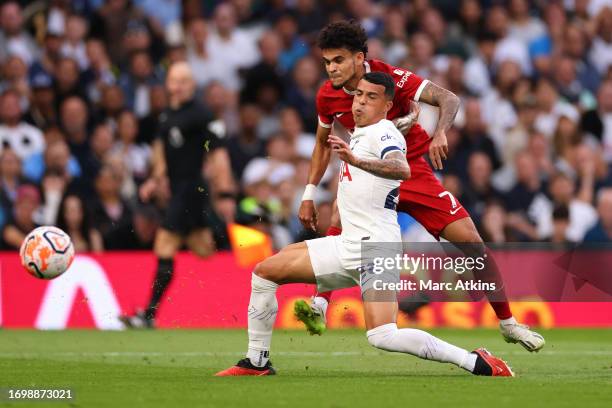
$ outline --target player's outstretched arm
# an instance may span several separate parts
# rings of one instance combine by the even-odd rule
[[[439,107],[439,119],[430,144],[429,153],[432,164],[437,171],[443,168],[442,160],[447,159],[448,151],[448,146],[446,136],[446,131],[452,126],[460,104],[460,100],[454,93],[431,82],[427,82],[418,100]]]
[[[317,215],[313,200],[314,190],[309,191],[310,187],[318,185],[326,170],[330,160],[331,152],[331,148],[327,140],[330,133],[330,129],[318,125],[316,133],[316,141],[312,156],[309,173],[307,190],[300,206],[298,216],[303,226],[308,229],[315,231],[317,223]]]
[[[333,151],[337,153],[342,160],[351,165],[373,174],[379,177],[395,180],[407,180],[410,176],[410,168],[406,159],[404,151],[393,151],[387,154],[381,159],[365,159],[355,156],[346,142],[334,135],[330,135],[328,140],[332,147]]]

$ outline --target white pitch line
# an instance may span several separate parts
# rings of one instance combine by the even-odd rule
[[[44,358],[52,357],[56,358],[69,357],[163,357],[212,357],[241,356],[245,354],[244,351],[218,352],[194,351],[196,352],[161,352],[157,351],[145,352],[134,352],[130,351],[122,352],[117,352],[109,351],[107,352],[44,352],[39,353],[35,352],[0,352],[0,358]],[[327,352],[273,351],[273,355],[277,356],[296,357],[336,357],[359,356],[380,356],[388,353],[380,352]],[[612,350],[593,350],[571,351],[542,350],[537,355],[565,355],[569,356],[573,355],[608,356],[612,355]],[[508,352],[497,353],[500,355],[527,355],[525,351],[512,351]]]

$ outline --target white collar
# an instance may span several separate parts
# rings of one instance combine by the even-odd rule
[[[364,60],[364,66],[366,74],[371,72],[371,68],[370,65],[367,60]],[[356,90],[352,91],[347,89],[344,87],[343,88],[342,88],[346,94],[353,96],[356,94]]]

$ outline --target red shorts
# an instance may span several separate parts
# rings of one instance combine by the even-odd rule
[[[443,229],[451,223],[463,218],[469,217],[468,213],[454,196],[450,192],[446,191],[440,182],[434,175],[430,166],[422,156],[409,161],[411,177],[400,185],[399,203],[396,210],[410,215],[438,240]]]

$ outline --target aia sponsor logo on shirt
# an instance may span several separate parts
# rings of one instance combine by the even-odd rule
[[[341,164],[339,178],[339,182],[343,182],[346,178],[348,182],[352,181],[352,177],[350,173],[349,166],[343,161]]]

